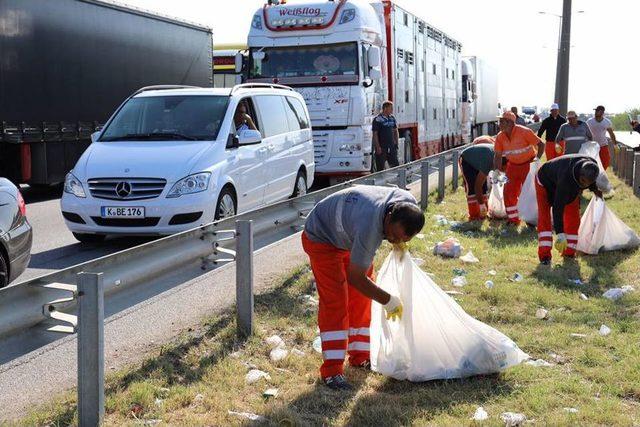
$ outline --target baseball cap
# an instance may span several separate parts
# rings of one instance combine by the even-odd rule
[[[577,117],[577,115],[575,111],[570,110],[570,111],[567,112],[567,118],[576,117]]]
[[[550,110],[554,110],[555,108],[555,110],[559,109],[559,105],[556,103],[552,103],[554,104],[551,104]]]
[[[497,118],[502,119],[504,119],[515,123],[516,119],[515,115],[513,112],[509,111],[504,111],[501,116],[497,116]]]
[[[601,111],[605,111],[605,107],[601,105],[598,105],[594,110],[596,111],[601,110]]]

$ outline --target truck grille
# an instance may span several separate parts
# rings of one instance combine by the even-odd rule
[[[150,178],[97,178],[88,180],[89,191],[94,198],[113,200],[139,200],[155,198],[161,194],[166,184],[166,179]]]
[[[330,133],[325,131],[317,131],[313,133],[314,147],[314,159],[316,165],[320,165],[325,163],[329,161],[330,147]]]

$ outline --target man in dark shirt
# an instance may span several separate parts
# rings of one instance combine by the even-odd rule
[[[541,264],[549,265],[552,257],[553,236],[552,227],[556,234],[555,248],[565,257],[574,257],[576,252],[580,222],[580,195],[584,189],[589,189],[598,197],[602,197],[602,193],[596,184],[600,171],[596,160],[586,155],[572,154],[557,158],[542,165],[538,170],[536,182],[536,189],[538,209],[538,253]],[[553,210],[553,223],[551,216]]]
[[[636,120],[631,120],[631,124],[633,131],[640,133],[640,123]]]
[[[398,146],[399,134],[395,118],[392,114],[393,110],[393,103],[390,101],[385,101],[382,105],[382,112],[374,118],[372,127],[373,135],[373,142],[375,153],[376,170],[381,171],[385,169],[385,162],[388,162],[391,167],[399,166],[398,155]],[[404,142],[410,144],[410,140]]]
[[[561,149],[559,154],[556,148],[555,140],[559,129],[562,124],[566,123],[566,119],[559,114],[559,104],[553,103],[550,110],[551,115],[543,120],[537,134],[541,138],[546,131],[545,140],[545,152],[547,160],[551,160],[559,156],[562,151]]]
[[[467,196],[467,200],[469,216],[469,221],[481,220],[487,215],[487,178],[493,166],[495,151],[492,143],[476,143],[474,140],[474,144],[462,151],[460,155],[460,166],[463,175]],[[506,158],[503,157],[503,165],[506,164]]]

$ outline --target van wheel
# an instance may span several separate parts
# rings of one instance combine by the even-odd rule
[[[297,174],[293,191],[291,198],[295,198],[301,196],[307,195],[307,182],[306,175],[303,170],[299,170]]]
[[[219,220],[230,217],[236,215],[236,210],[237,202],[235,196],[233,192],[230,188],[226,187],[221,192],[218,199],[216,207],[215,216],[215,220]]]
[[[75,233],[76,232],[72,233],[75,239],[82,243],[87,243],[85,244],[94,243],[99,243],[105,240],[106,236],[107,235],[95,234],[89,234]]]
[[[2,253],[0,253],[0,288],[4,287],[8,284],[9,276],[8,272],[7,263]]]

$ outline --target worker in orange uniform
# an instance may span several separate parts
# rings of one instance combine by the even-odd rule
[[[377,286],[373,279],[373,258],[383,239],[395,244],[407,242],[421,230],[425,222],[424,216],[415,199],[409,192],[396,188],[368,186],[354,186],[331,195],[319,202],[307,218],[302,239],[303,248],[309,256],[319,296],[318,322],[322,347],[323,363],[320,369],[321,378],[328,387],[339,390],[348,390],[352,388],[343,375],[343,363],[348,350],[350,365],[370,369],[369,342],[369,329],[371,318],[371,299],[375,300],[385,308],[387,319],[396,320],[402,316],[402,303],[397,296],[389,294]]]
[[[601,185],[606,192],[605,186],[599,184],[601,175],[597,161],[588,156],[577,154],[570,154],[548,161],[539,168],[536,179],[536,192],[538,208],[538,252],[540,263],[544,265],[550,265],[552,256],[553,237],[552,228],[556,233],[556,239],[555,248],[565,257],[573,257],[576,253],[580,220],[580,195],[584,189],[589,189],[598,197],[602,197]],[[551,210],[554,214],[552,222]]]
[[[512,112],[506,110],[499,118],[500,131],[496,137],[494,148],[494,170],[499,171],[501,167],[503,155],[507,158],[506,175],[508,180],[504,188],[504,200],[509,224],[518,225],[520,221],[517,206],[520,193],[524,182],[530,169],[530,164],[537,156],[538,160],[544,153],[545,145],[530,128],[515,124],[516,118]]]

